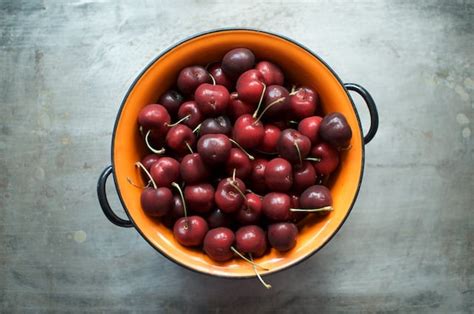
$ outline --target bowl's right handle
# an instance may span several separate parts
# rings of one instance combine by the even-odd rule
[[[376,133],[378,129],[379,121],[378,111],[377,110],[376,105],[372,97],[367,90],[363,87],[357,84],[353,83],[345,83],[344,86],[347,90],[353,91],[359,94],[363,98],[366,103],[369,110],[371,124],[368,132],[364,137],[364,144],[368,144],[372,140]]]
[[[112,210],[108,202],[106,194],[106,188],[105,188],[108,177],[112,174],[113,170],[112,166],[109,165],[104,169],[99,178],[97,186],[97,192],[100,205],[105,215],[109,220],[109,221],[118,226],[128,228],[133,226],[132,222],[128,220],[125,220],[116,215]]]

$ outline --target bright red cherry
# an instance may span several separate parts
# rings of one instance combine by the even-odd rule
[[[236,173],[236,177],[243,179],[247,178],[250,174],[252,169],[251,162],[249,158],[241,149],[237,148],[231,148],[230,153],[225,165],[226,173],[231,177],[235,168]]]
[[[197,246],[201,245],[205,236],[208,231],[208,226],[206,221],[202,217],[198,216],[190,216],[188,217],[183,217],[177,220],[174,225],[173,232],[175,238],[181,245],[189,247],[193,246]]]
[[[311,149],[310,156],[319,159],[319,161],[313,163],[313,165],[318,174],[328,175],[334,171],[337,167],[339,163],[339,154],[337,150],[331,146],[323,142],[321,142],[315,146]]]
[[[290,96],[289,102],[290,110],[293,116],[297,119],[301,119],[312,116],[315,112],[317,108],[318,102],[318,96],[316,92],[312,89],[308,87],[300,87],[294,94]]]
[[[279,128],[272,124],[266,124],[264,127],[264,135],[262,140],[258,148],[259,151],[267,153],[273,153],[277,152],[277,145],[281,134],[281,130]]]
[[[251,114],[255,111],[255,106],[251,104],[245,102],[238,98],[238,92],[234,92],[230,94],[230,100],[227,109],[227,115],[234,121],[238,119],[241,116],[245,114]]]
[[[264,89],[263,76],[258,70],[249,70],[243,73],[238,79],[236,85],[236,90],[238,94],[239,99],[250,104],[257,104],[260,99]]]
[[[251,170],[250,179],[250,185],[253,190],[258,193],[265,193],[266,189],[265,178],[265,170],[268,163],[269,162],[265,159],[259,159],[261,158],[253,160],[251,166],[252,166]]]
[[[258,146],[262,140],[264,136],[264,128],[262,123],[254,118],[249,114],[244,114],[246,115],[241,116],[236,120],[233,131],[233,136],[234,140],[238,142],[241,146],[247,149],[254,148]]]
[[[203,116],[198,107],[197,103],[194,101],[185,101],[180,107],[178,111],[178,118],[180,119],[185,117],[188,116],[188,118],[181,123],[188,125],[186,126],[188,126],[192,129],[196,128],[202,121],[203,120]]]
[[[168,130],[167,126],[170,122],[171,118],[168,112],[164,106],[157,104],[151,104],[146,106],[141,109],[138,115],[138,123],[146,130],[153,129],[157,131],[161,134],[165,134]]]
[[[156,162],[151,166],[150,172],[153,179],[158,187],[170,187],[172,182],[178,182],[180,178],[179,162],[172,158],[168,157],[162,157]]]
[[[316,116],[313,116],[305,118],[299,122],[298,127],[298,131],[303,135],[307,136],[310,140],[312,145],[315,145],[319,140],[319,128],[322,121],[322,117]]]
[[[179,153],[184,153],[189,151],[189,147],[193,147],[196,141],[196,137],[192,131],[189,127],[183,124],[179,124],[172,127],[168,132],[166,136],[166,143],[170,148]]]
[[[229,100],[229,93],[225,86],[219,85],[214,85],[205,83],[200,85],[195,92],[195,100],[201,113],[205,116],[209,116],[214,117],[225,113],[226,111]]]
[[[268,61],[260,61],[255,67],[255,69],[262,73],[264,80],[264,82],[267,86],[272,85],[283,85],[284,83],[284,75],[281,69],[275,64]]]

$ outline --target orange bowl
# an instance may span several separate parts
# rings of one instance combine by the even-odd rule
[[[168,49],[157,57],[145,68],[132,85],[125,96],[116,120],[112,142],[112,166],[105,169],[100,178],[98,186],[99,200],[106,216],[115,224],[125,227],[135,227],[148,243],[169,259],[192,270],[216,276],[238,278],[255,276],[252,267],[243,260],[236,258],[224,263],[217,263],[208,258],[202,251],[181,246],[173,237],[173,233],[158,220],[148,217],[140,206],[140,190],[130,185],[126,178],[130,178],[135,182],[142,182],[141,176],[134,164],[144,156],[146,149],[137,127],[137,116],[142,107],[157,100],[162,93],[173,86],[179,72],[185,66],[196,64],[206,64],[220,60],[227,51],[239,47],[246,47],[252,50],[258,59],[270,60],[281,66],[289,80],[311,87],[319,93],[322,108],[325,113],[339,111],[345,116],[353,132],[350,149],[341,153],[341,165],[338,170],[331,178],[329,185],[332,194],[334,210],[322,218],[317,215],[310,215],[301,224],[296,247],[287,253],[280,253],[273,249],[266,255],[255,261],[268,269],[263,275],[280,271],[306,259],[324,246],[339,229],[348,215],[356,199],[362,179],[364,160],[364,140],[357,112],[346,88],[333,71],[319,57],[303,46],[285,37],[261,31],[245,29],[225,29],[208,32],[194,36],[179,43]],[[111,211],[105,196],[105,181],[113,171],[117,191],[129,221],[120,218]],[[346,86],[360,93],[368,103],[372,116],[372,126],[366,138],[366,143],[374,136],[377,126],[376,111],[372,100],[366,91],[356,84]]]

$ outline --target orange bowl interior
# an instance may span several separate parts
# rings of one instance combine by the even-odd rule
[[[272,34],[248,30],[223,30],[198,36],[181,43],[169,50],[151,64],[131,88],[119,114],[114,135],[112,155],[115,181],[123,204],[136,227],[149,243],[169,258],[188,268],[213,275],[229,277],[244,277],[255,276],[252,267],[242,260],[237,258],[222,264],[215,263],[199,250],[185,248],[176,242],[171,231],[157,220],[149,217],[142,211],[140,203],[140,190],[130,185],[125,178],[129,177],[135,182],[142,182],[141,176],[134,163],[142,158],[146,152],[143,140],[138,132],[137,119],[139,109],[150,103],[155,103],[161,94],[173,85],[179,72],[183,67],[194,64],[205,64],[220,60],[228,50],[238,47],[246,47],[252,50],[258,58],[272,61],[281,66],[289,80],[312,87],[319,93],[323,109],[325,113],[337,111],[344,114],[353,131],[350,150],[343,152],[338,172],[331,177],[330,187],[333,199],[334,211],[323,218],[311,214],[301,225],[296,247],[283,255],[272,248],[270,253],[258,259],[258,263],[270,269],[269,273],[284,269],[309,256],[325,244],[338,229],[348,214],[357,195],[362,173],[363,153],[363,142],[358,118],[348,94],[333,73],[315,56],[300,46],[288,40]]]

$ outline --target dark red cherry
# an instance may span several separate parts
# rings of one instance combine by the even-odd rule
[[[206,219],[210,228],[225,227],[226,227],[230,226],[231,222],[231,220],[229,216],[219,209],[215,209],[208,215]]]
[[[269,107],[265,112],[265,116],[274,117],[282,116],[288,112],[289,108],[289,92],[285,87],[277,85],[271,85],[267,86],[264,97],[264,103],[266,108]]]
[[[290,163],[286,160],[282,158],[275,158],[268,162],[265,168],[265,184],[268,189],[274,191],[285,192],[290,190],[292,186],[293,182],[293,176],[292,167]]]
[[[239,210],[235,214],[235,218],[237,222],[243,225],[248,225],[257,224],[260,220],[262,213],[262,202],[261,197],[253,193],[247,193],[246,196],[246,200]]]
[[[203,120],[203,116],[198,107],[196,102],[194,101],[185,101],[180,107],[178,111],[178,118],[180,119],[189,116],[188,119],[184,120],[183,123],[190,127],[192,129],[196,128],[202,121]]]
[[[194,154],[189,154],[184,157],[180,164],[180,171],[181,177],[186,184],[193,184],[206,181],[209,178],[210,174],[200,155],[196,153],[192,153]]]
[[[172,182],[178,182],[180,178],[179,162],[172,158],[168,157],[162,157],[156,162],[152,166],[150,170],[151,175],[153,179],[158,187],[170,187]]]
[[[299,122],[298,127],[298,131],[303,135],[307,136],[310,140],[312,145],[315,145],[319,140],[319,128],[322,121],[322,117],[316,116],[313,116],[305,118]]]
[[[295,224],[286,222],[281,222],[283,223],[278,223],[272,224],[268,227],[268,231],[267,235],[270,245],[277,250],[281,252],[289,251],[296,245],[298,230]]]
[[[184,197],[188,208],[193,211],[200,213],[204,213],[208,212],[213,208],[214,204],[214,189],[212,185],[207,183],[200,183],[202,184],[189,185],[185,186],[184,191]]]
[[[311,147],[311,143],[308,137],[304,136],[299,132],[293,129],[287,129],[282,131],[278,143],[277,148],[279,153],[281,157],[286,159],[292,163],[296,163],[300,164],[303,159],[309,154]]]
[[[231,143],[226,135],[222,134],[208,134],[201,137],[200,138],[197,144],[197,150],[201,157],[204,162],[209,165],[216,165],[225,163],[229,157],[230,151],[232,147]]]
[[[177,113],[180,106],[183,102],[184,98],[181,94],[174,90],[169,90],[165,92],[164,92],[159,99],[158,102],[166,108],[169,114],[175,116]]]
[[[234,121],[244,114],[251,114],[255,111],[255,106],[251,104],[247,103],[243,101],[238,98],[238,92],[234,92],[230,94],[230,98],[229,103],[227,109],[227,115]]]
[[[302,166],[294,167],[293,172],[293,190],[298,192],[302,192],[307,188],[315,184],[316,183],[317,175],[315,169],[312,164],[308,161],[304,161]]]
[[[265,178],[265,170],[268,163],[269,162],[265,159],[256,159],[251,163],[252,169],[251,167],[250,181],[250,185],[253,190],[258,193],[265,193],[266,189]]]
[[[183,124],[179,124],[170,128],[166,136],[166,143],[170,148],[179,153],[189,152],[189,147],[193,147],[196,141],[196,137],[192,131],[189,127]]]
[[[301,194],[300,199],[300,207],[307,209],[315,209],[333,205],[332,204],[332,199],[330,191],[327,187],[320,185],[315,185],[308,188]]]
[[[320,126],[319,133],[320,137],[325,141],[337,148],[345,148],[349,146],[350,140],[352,136],[352,132],[350,127],[345,117],[340,113],[337,112],[326,115],[323,119]]]
[[[272,192],[265,195],[262,202],[262,210],[264,214],[268,218],[273,221],[288,221],[291,217],[290,207],[291,205],[291,199],[287,194],[283,193],[276,192]]]
[[[224,134],[228,136],[230,136],[232,131],[232,126],[230,121],[228,117],[226,116],[218,116],[220,117],[212,118],[208,118],[203,121],[199,130],[199,135],[202,136],[208,134]]]
[[[264,136],[264,128],[262,123],[254,118],[249,114],[244,114],[246,115],[241,116],[236,120],[233,131],[233,136],[234,140],[238,142],[241,146],[247,149],[258,147]]]
[[[235,235],[235,241],[237,250],[242,253],[249,253],[253,255],[253,257],[257,257],[261,256],[265,253],[267,246],[264,230],[256,225],[247,225],[249,226],[244,226],[238,229]]]
[[[300,221],[305,218],[308,214],[308,212],[298,211],[291,211],[290,220],[294,223],[296,223]],[[290,197],[290,208],[301,208],[299,202],[299,194],[293,194],[293,193],[289,195]]]
[[[178,76],[177,85],[180,91],[185,94],[189,95],[194,93],[198,86],[204,83],[211,83],[211,79],[209,74],[206,69],[201,66],[189,66],[181,70]]]
[[[153,129],[157,131],[161,134],[165,134],[168,130],[167,126],[170,122],[171,118],[168,112],[164,106],[157,104],[151,104],[146,106],[141,109],[138,115],[138,123],[146,130]]]
[[[312,88],[306,87],[301,87],[292,95],[290,96],[289,103],[291,113],[293,117],[297,119],[301,119],[312,116],[316,111],[318,103],[318,96]]]
[[[178,195],[174,195],[173,197],[172,206],[170,211],[168,214],[173,220],[173,221],[177,220],[177,219],[185,216],[183,203],[181,197]]]
[[[243,179],[247,178],[251,172],[251,162],[249,158],[241,149],[237,148],[231,148],[229,156],[226,162],[225,167],[227,175],[232,176],[235,168],[236,171],[236,177]]]
[[[263,76],[258,70],[248,70],[239,77],[236,84],[236,90],[238,94],[239,99],[250,104],[258,104],[264,89]]]
[[[283,85],[284,83],[284,75],[281,69],[275,64],[268,61],[262,61],[256,64],[255,68],[260,72],[261,72],[264,78],[264,82],[267,86],[272,85]]]
[[[235,78],[246,71],[251,69],[255,63],[255,56],[252,51],[246,48],[236,48],[226,53],[223,58],[221,66],[223,71],[227,75],[231,78]]]
[[[199,86],[196,90],[194,96],[199,109],[201,113],[205,116],[209,116],[214,117],[225,113],[226,111],[229,100],[229,93],[225,86],[219,85],[214,85],[205,83]]]
[[[228,90],[232,89],[234,85],[233,80],[225,74],[220,63],[214,63],[214,64],[210,66],[208,70],[210,74],[214,77],[216,84],[219,85],[225,86]]]
[[[313,157],[319,159],[319,161],[313,163],[313,165],[318,174],[328,175],[334,171],[337,167],[339,163],[339,154],[337,150],[331,146],[323,142],[321,142],[312,148],[310,153],[310,157]]]
[[[215,201],[217,206],[222,212],[227,213],[231,213],[237,211],[244,204],[245,200],[241,193],[245,193],[246,189],[245,183],[237,177],[234,182],[231,178],[227,178],[220,181],[217,187],[215,194]]]
[[[264,127],[264,134],[263,138],[258,147],[258,150],[262,152],[269,153],[276,153],[277,151],[277,144],[279,140],[281,134],[281,130],[279,128],[272,124],[266,124]]]
[[[146,188],[142,191],[141,196],[141,205],[145,213],[150,216],[155,217],[160,217],[164,216],[171,210],[173,202],[173,195],[170,189],[165,187],[161,187],[156,189],[152,188]]]
[[[156,154],[147,154],[141,161],[141,162],[147,170],[150,170],[151,166],[161,158],[161,156]]]
[[[224,262],[228,260],[232,259],[233,255],[231,248],[235,240],[235,236],[231,229],[220,227],[213,229],[209,230],[205,236],[203,244],[203,249],[206,254],[213,260],[217,262]]]
[[[205,236],[208,231],[208,226],[206,221],[202,217],[198,216],[190,216],[188,217],[183,217],[177,220],[174,225],[173,232],[175,238],[181,245],[189,247],[194,246],[198,246],[202,244]]]

